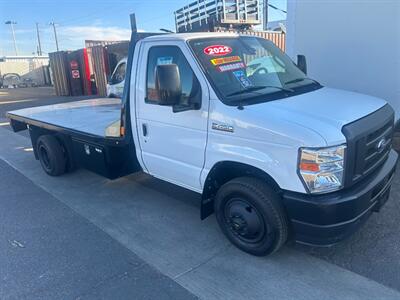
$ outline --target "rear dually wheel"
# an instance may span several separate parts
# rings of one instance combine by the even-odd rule
[[[57,139],[57,138],[51,135],[43,135],[38,138],[37,142],[36,149],[41,165],[43,169],[48,175],[53,176],[58,176],[63,174],[66,172],[67,162],[66,155],[64,150],[61,144]]]

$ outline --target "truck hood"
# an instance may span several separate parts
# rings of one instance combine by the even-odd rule
[[[356,93],[324,87],[315,91],[279,100],[249,106],[245,107],[256,114],[260,112],[265,116],[271,115],[278,116],[286,121],[309,129],[317,133],[326,141],[327,145],[333,145],[345,142],[345,138],[341,131],[343,126],[374,112],[385,105],[386,101],[374,97]]]

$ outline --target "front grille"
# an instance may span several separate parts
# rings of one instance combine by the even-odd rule
[[[393,110],[389,105],[385,105],[384,107],[373,113],[365,117],[343,127],[342,131],[346,137],[347,143],[345,174],[344,182],[346,187],[350,186],[371,174],[383,164],[387,158],[392,146],[392,139],[394,128],[394,114]]]

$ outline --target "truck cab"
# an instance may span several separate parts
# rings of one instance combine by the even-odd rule
[[[40,115],[43,110],[29,111],[20,110],[8,113],[15,131],[29,125],[36,156],[42,163],[41,150],[52,152],[50,144],[43,140],[43,135],[52,137],[59,145],[58,156],[48,154],[46,158],[66,156],[64,163],[72,162],[112,178],[138,171],[143,171],[153,176],[196,192],[202,195],[201,218],[205,218],[214,212],[224,234],[236,247],[254,255],[268,255],[281,248],[289,238],[307,244],[325,246],[335,244],[353,233],[374,211],[378,211],[388,198],[398,156],[391,146],[394,127],[394,111],[384,100],[360,94],[328,88],[311,79],[287,56],[270,41],[258,37],[224,33],[161,34],[131,43],[127,66],[126,83],[122,97],[121,118],[112,122],[110,118],[103,122],[104,135],[95,134],[85,135],[86,124],[77,127],[73,124],[60,126]],[[107,111],[104,100],[98,100],[101,109],[92,103],[83,107],[87,110]],[[88,120],[104,118],[93,113]],[[113,112],[118,111],[114,103]]]

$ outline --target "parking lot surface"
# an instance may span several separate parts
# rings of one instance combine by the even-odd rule
[[[74,213],[76,217],[83,218],[76,228],[65,229],[65,234],[73,245],[90,232],[85,232],[85,220],[96,228],[90,228],[104,233],[117,244],[132,253],[132,257],[143,262],[150,270],[148,274],[134,273],[141,278],[148,280],[156,270],[160,272],[160,283],[153,281],[162,291],[164,279],[185,288],[179,295],[197,296],[206,299],[316,299],[400,299],[400,262],[398,258],[400,253],[399,198],[399,174],[395,179],[391,198],[379,214],[374,214],[363,228],[350,239],[339,245],[325,249],[293,245],[288,245],[282,252],[267,258],[252,257],[237,250],[229,244],[220,232],[213,216],[202,222],[199,219],[199,195],[142,174],[131,175],[114,181],[107,180],[82,169],[58,178],[47,177],[33,157],[29,138],[12,133],[6,124],[0,128],[0,159],[8,163],[0,165],[1,172],[12,167],[16,173],[6,173],[15,178],[22,177],[64,208],[57,215]],[[0,211],[6,212],[6,219],[13,219],[13,215],[28,214],[33,209],[30,192],[14,201],[9,201],[13,189],[1,188],[0,193]],[[21,270],[32,267],[33,258],[42,260],[50,256],[49,252],[38,253],[32,252],[32,261],[21,260]],[[122,255],[113,267],[116,272],[130,253],[114,251],[109,255]],[[37,211],[49,216],[56,215],[50,204],[38,206]],[[50,218],[46,226],[51,236],[60,228],[51,224],[58,218]],[[76,238],[68,231],[83,226],[82,235]],[[5,100],[0,96],[1,111],[9,110]],[[18,249],[18,244],[2,243],[1,248],[13,247]],[[79,266],[88,262],[78,256],[75,263]],[[8,293],[12,285],[3,285],[3,293]],[[5,235],[12,231],[11,227],[3,226]],[[83,247],[90,254],[92,248],[90,243]],[[55,238],[53,247],[58,247],[59,240]],[[100,269],[98,278],[107,275]],[[77,281],[70,281],[66,275],[65,280],[73,285]],[[102,243],[93,237],[93,243]],[[60,289],[69,287],[60,283]],[[57,255],[50,258],[57,262]],[[29,252],[29,244],[23,249]],[[12,281],[18,281],[16,274]],[[67,248],[69,254],[73,248]],[[102,261],[102,255],[96,262]],[[130,295],[136,295],[130,289]],[[138,294],[140,299],[145,294]],[[39,248],[43,243],[37,242]],[[32,223],[38,226],[32,218]],[[0,258],[5,259],[9,254]]]
[[[37,87],[35,88],[26,88],[4,89],[0,89],[0,118],[5,118],[5,114],[7,111],[36,106],[54,104],[80,100],[84,99],[93,98],[93,96],[67,97],[56,97],[53,87]]]
[[[36,185],[20,173],[0,159],[0,220],[1,225],[0,254],[0,299],[126,299],[134,295],[139,299],[195,299],[196,297],[181,286],[149,265],[97,227]]]

